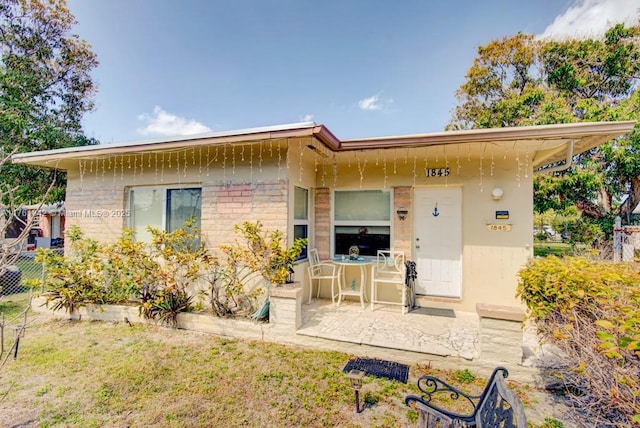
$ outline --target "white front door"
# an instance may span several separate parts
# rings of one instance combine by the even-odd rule
[[[415,242],[415,256],[418,277],[416,283],[416,293],[425,295],[451,297],[461,297],[462,281],[462,188],[428,188],[415,190],[414,220]]]

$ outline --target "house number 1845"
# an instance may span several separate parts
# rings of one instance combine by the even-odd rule
[[[426,169],[426,177],[445,177],[449,175],[450,173],[450,168],[446,167],[448,168],[436,168]]]

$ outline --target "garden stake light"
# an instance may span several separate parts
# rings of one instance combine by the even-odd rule
[[[360,407],[359,392],[362,386],[363,380],[365,373],[364,371],[353,369],[347,375],[350,381],[350,386],[355,392],[355,399],[356,413],[360,413],[362,410]]]

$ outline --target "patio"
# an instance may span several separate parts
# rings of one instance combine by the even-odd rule
[[[295,334],[349,343],[443,356],[449,356],[471,359],[479,357],[480,331],[480,319],[478,314],[465,312],[427,308],[419,308],[407,314],[401,314],[397,306],[376,305],[375,310],[371,311],[368,306],[362,309],[358,300],[348,300],[336,308],[329,299],[314,299],[311,304],[302,304],[302,325]]]

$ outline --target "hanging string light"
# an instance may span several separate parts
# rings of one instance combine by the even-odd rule
[[[232,175],[235,175],[235,168],[236,164],[235,157],[236,159],[235,152],[235,145],[232,144],[231,146],[232,154],[231,152],[232,162]]]
[[[184,156],[183,160],[184,165],[183,170],[183,177],[186,177],[187,175],[187,167],[188,163],[187,158],[187,150],[185,150],[183,154]]]
[[[333,185],[334,189],[336,187],[338,172],[336,158],[336,154],[334,154],[333,157]]]
[[[302,146],[302,141],[300,138],[299,143],[299,148],[298,146],[299,152],[299,182],[302,182],[303,176],[303,158],[304,152]]]
[[[259,172],[262,173],[262,169],[263,155],[262,156],[263,148],[263,141],[260,141],[259,150]]]
[[[124,179],[124,153],[121,157],[121,175],[120,180],[123,181]]]
[[[495,163],[494,162],[494,147],[492,144],[491,149],[491,159],[490,172],[490,176],[493,176]]]
[[[158,181],[158,176],[159,172],[158,165],[158,154],[156,151],[155,156],[155,183],[159,182]]]
[[[413,164],[413,184],[414,188],[416,184],[417,172],[417,157],[418,156],[414,155]]]
[[[161,180],[159,181],[163,182],[164,180],[164,174],[165,158],[165,154],[166,153],[162,152],[161,165]],[[170,160],[169,161],[170,163]]]
[[[225,144],[223,147],[223,161],[222,165],[223,175],[223,181],[226,182],[226,171],[227,153],[227,147]]]
[[[486,147],[486,142],[483,146],[480,158],[480,165],[479,169],[480,181],[479,186],[480,184],[480,192],[483,192],[483,174],[484,176],[483,166],[484,154]]]
[[[141,153],[140,170],[140,172],[141,178],[144,174],[144,155]],[[135,165],[135,160],[134,162],[134,167]]]
[[[529,152],[527,149],[525,152],[525,178],[528,178],[529,164]]]
[[[358,166],[358,168],[360,176],[360,188],[362,188],[363,181],[364,177],[364,173],[366,166],[367,161],[365,157],[361,167],[361,165],[360,160],[358,156],[358,152],[354,153],[354,154],[356,158]]]
[[[387,165],[386,152],[384,153],[383,164],[383,173],[384,177],[383,182],[383,188],[386,188],[387,179],[388,179],[387,169]]]
[[[321,186],[324,187],[326,186],[325,177],[326,179],[326,164],[323,163],[322,168],[321,182]]]
[[[201,176],[202,172],[202,146],[199,146],[199,151],[198,160],[199,164],[198,175]],[[195,154],[195,149],[194,151],[194,156]]]
[[[83,177],[82,160],[78,160],[78,166],[80,178],[80,188],[82,191],[83,187]]]
[[[280,180],[282,167],[281,166],[282,157],[281,154],[280,144],[278,144],[277,147],[278,165],[278,180]]]
[[[456,173],[459,175],[461,167],[460,160],[460,146],[458,143],[457,147],[457,151],[456,160],[457,169]]]
[[[176,178],[179,183],[180,181],[180,155],[177,151],[176,153]]]
[[[241,144],[241,161],[244,162],[245,160],[244,155],[245,149],[244,144]]]
[[[102,162],[102,180],[104,183],[105,179],[105,163],[106,161],[103,157]]]
[[[250,149],[250,158],[249,162],[250,168],[250,181],[253,182],[253,145],[251,144],[249,145]]]
[[[209,177],[210,171],[210,146],[207,146],[206,159],[206,176]],[[217,160],[217,156],[218,146],[216,146],[216,158]]]
[[[394,151],[394,155],[393,170],[393,171],[394,176],[397,172],[397,155],[395,153],[395,149]]]

